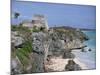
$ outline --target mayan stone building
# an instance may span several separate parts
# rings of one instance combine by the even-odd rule
[[[21,24],[25,27],[27,27],[31,29],[31,28],[35,27],[39,28],[43,27],[48,30],[48,25],[47,20],[44,15],[41,15],[35,14],[32,21],[25,21]]]

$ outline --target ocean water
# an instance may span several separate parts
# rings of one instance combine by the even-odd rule
[[[83,43],[88,46],[85,48],[85,51],[87,52],[82,52],[80,51],[76,52],[78,51],[74,52],[77,58],[83,63],[87,65],[88,69],[95,69],[96,67],[96,31],[83,31],[89,38],[89,40]],[[88,49],[91,49],[91,51],[88,51]]]

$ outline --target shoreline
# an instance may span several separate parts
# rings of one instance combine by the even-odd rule
[[[48,70],[49,72],[49,68],[50,69],[54,71],[65,71],[65,67],[68,63],[69,60],[72,60],[70,59],[63,59],[60,57],[54,57],[56,58],[51,58],[51,61],[49,65],[48,62],[45,66]],[[82,69],[82,70],[87,69],[88,69],[87,65],[81,62],[79,62],[81,61],[77,58],[72,59],[75,61],[75,63],[79,65]]]
[[[90,57],[90,53],[88,52],[83,53],[77,50],[76,51],[72,51],[72,52],[76,57],[74,58],[76,58],[81,62],[87,65],[88,69],[95,69],[96,67],[96,61],[95,63],[94,57],[92,57],[94,58]],[[89,56],[86,56],[87,55]]]
[[[83,71],[84,70],[89,69],[86,64],[81,62],[80,59],[76,58],[73,60],[78,64],[79,64]]]

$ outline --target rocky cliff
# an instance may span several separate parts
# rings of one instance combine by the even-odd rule
[[[23,42],[23,41],[26,36],[24,37],[23,38],[21,32],[19,36],[22,39],[18,39],[17,38],[17,42],[15,41],[16,39],[12,39],[14,40],[12,42],[16,45],[13,46],[13,44],[11,45],[16,48],[15,49],[12,53],[12,74],[21,73],[27,73],[42,72],[46,72],[46,68],[45,65],[48,60],[49,62],[50,57],[56,57],[63,56],[61,57],[65,59],[69,58],[73,58],[75,57],[71,52],[72,50],[77,49],[82,49],[86,46],[82,43],[87,40],[88,40],[88,38],[83,32],[74,30],[75,29],[67,29],[69,30],[63,29],[51,29],[47,31],[43,31],[33,32],[31,30],[31,34],[27,36],[31,38]],[[19,37],[17,36],[13,34],[12,35],[13,38]],[[28,44],[24,44],[26,43],[28,42]],[[25,32],[23,35],[23,37],[25,33],[26,34]],[[16,46],[14,46],[17,45],[17,49]],[[21,45],[21,47],[18,46]],[[30,47],[31,46],[33,47]]]

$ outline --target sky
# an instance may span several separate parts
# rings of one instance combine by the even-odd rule
[[[12,11],[11,13],[13,16],[14,12],[19,12],[20,14],[19,18],[18,19],[14,19],[12,16],[11,20],[12,24],[17,24],[23,21],[24,20],[32,20],[35,13],[36,14],[40,14],[45,16],[48,22],[49,27],[58,26],[68,26],[78,28],[82,28],[95,29],[96,27],[96,6],[84,5],[63,4],[48,3],[38,2],[30,2],[16,1],[12,0],[12,5],[11,7]]]

